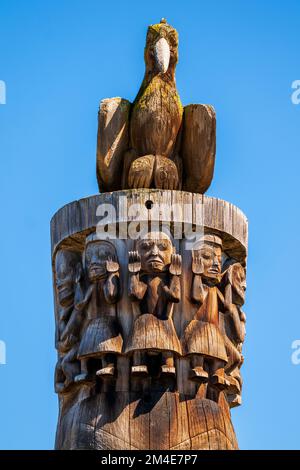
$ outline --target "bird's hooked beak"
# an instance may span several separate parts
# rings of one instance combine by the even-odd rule
[[[170,58],[170,48],[168,43],[165,38],[160,38],[156,43],[154,47],[154,54],[156,65],[156,67],[159,73],[164,73],[168,70]]]

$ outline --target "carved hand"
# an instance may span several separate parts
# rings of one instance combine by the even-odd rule
[[[128,269],[130,273],[136,273],[140,272],[141,268],[141,261],[139,253],[136,251],[131,251],[130,250],[129,255]]]
[[[114,273],[119,271],[119,263],[115,261],[115,260],[110,257],[106,262],[106,269],[108,273]]]
[[[192,263],[192,272],[195,274],[199,275],[203,273],[203,265],[202,260],[198,252],[193,254]]]
[[[171,258],[171,263],[169,269],[170,274],[175,275],[181,275],[182,260],[181,255],[175,254],[173,254]]]

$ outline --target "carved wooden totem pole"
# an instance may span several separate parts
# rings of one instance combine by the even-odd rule
[[[175,29],[163,21],[148,28],[145,51],[146,72],[141,87],[133,104],[122,98],[105,99],[100,103],[97,151],[97,172],[100,194],[67,204],[54,215],[51,225],[56,331],[58,358],[55,375],[55,389],[58,394],[60,406],[56,440],[56,449],[237,449],[237,443],[231,420],[230,408],[241,404],[242,379],[240,369],[243,362],[242,347],[245,335],[245,315],[242,309],[246,289],[247,220],[240,210],[228,202],[203,195],[211,183],[215,162],[216,125],[214,109],[208,105],[181,105],[175,82],[175,70],[178,52],[178,36]]]

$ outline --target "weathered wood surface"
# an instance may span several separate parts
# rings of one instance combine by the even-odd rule
[[[194,230],[202,227],[207,230],[211,229],[222,234],[224,250],[238,260],[245,259],[248,241],[248,225],[247,218],[240,209],[227,201],[207,196],[180,191],[174,191],[150,189],[151,190],[127,190],[95,195],[72,202],[64,206],[56,212],[51,221],[51,236],[52,254],[56,251],[59,246],[77,246],[79,250],[83,250],[86,235],[96,229],[97,224],[107,225],[108,219],[104,218],[105,212],[100,209],[105,204],[113,206],[116,214],[115,222],[124,226],[133,221],[155,223],[161,224],[165,222],[179,225],[184,223],[188,227],[192,226]],[[137,213],[135,204],[140,205]]]
[[[247,243],[247,219],[239,209],[226,201],[203,196],[213,177],[216,142],[216,122],[214,109],[208,105],[190,105],[183,108],[176,88],[175,71],[178,55],[178,35],[175,29],[163,21],[148,28],[145,52],[146,72],[138,94],[132,104],[120,97],[101,101],[98,117],[97,174],[99,187],[104,193],[67,204],[54,215],[51,222],[51,238],[55,309],[57,361],[55,373],[55,389],[59,396],[59,416],[56,440],[56,449],[237,449],[237,443],[230,416],[230,408],[241,404],[242,379],[240,370],[243,362],[242,348],[245,336],[245,314],[242,309],[245,299]]]
[[[144,56],[145,60],[145,75],[133,104],[122,98],[107,98],[100,103],[97,148],[97,177],[100,192],[124,189],[154,188],[174,190],[182,188],[187,191],[203,194],[209,187],[213,176],[216,144],[216,122],[214,109],[211,105],[193,104],[183,107],[176,87],[175,72],[178,56],[178,32],[164,21],[148,27]]]
[[[245,314],[241,310],[244,300],[246,254],[247,250],[247,220],[239,210],[226,202],[178,191],[139,190],[110,193],[90,197],[63,207],[52,219],[53,274],[55,285],[58,361],[56,373],[56,389],[60,397],[60,414],[57,432],[56,448],[183,449],[232,449],[237,447],[236,439],[231,425],[229,409],[241,403],[241,384],[240,367],[242,363],[241,345],[244,339]],[[116,208],[116,235],[137,220],[150,222],[158,222],[158,231],[150,232],[137,240],[113,238],[108,241],[99,240],[95,231],[99,218],[95,216],[97,208],[110,203]],[[203,216],[198,220],[206,222],[192,250],[184,233],[182,239],[174,238],[178,224],[196,219],[196,203],[202,201]],[[168,235],[160,230],[161,222],[172,221]],[[133,204],[140,204],[140,214],[132,212]],[[170,215],[169,208],[175,201],[178,208]],[[126,199],[127,207],[121,204],[119,196]],[[165,432],[156,431],[158,421],[160,426]]]
[[[199,104],[192,104],[184,107],[183,133],[182,140],[182,157],[185,175],[183,189],[191,192],[204,194],[210,185],[213,176],[215,160],[216,144],[216,121],[215,112],[212,106]]]
[[[120,168],[123,164],[123,156],[129,145],[129,129],[128,122],[131,103],[124,99],[116,97],[117,98],[106,99],[102,100],[100,104],[98,116],[97,156],[97,175],[100,192],[113,191],[120,188],[122,175]]]
[[[238,447],[229,412],[213,401],[190,396],[184,396],[168,391],[154,392],[150,395],[131,392],[115,392],[102,393],[75,403],[60,420],[56,440],[56,448],[63,449],[134,450],[159,450],[163,449],[174,450],[234,450]]]

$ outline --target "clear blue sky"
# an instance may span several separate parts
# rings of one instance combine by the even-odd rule
[[[177,84],[183,103],[211,103],[217,111],[217,157],[214,181],[207,194],[235,203],[248,215],[250,227],[247,301],[245,307],[248,321],[245,349],[243,405],[231,412],[241,449],[300,448],[299,417],[299,389],[300,367],[291,363],[291,341],[300,338],[300,315],[298,299],[299,263],[299,155],[300,107],[291,103],[291,83],[299,78],[300,1],[296,0],[276,1],[156,1],[149,2],[54,0],[50,2],[0,0],[0,77],[7,85],[7,105],[0,105],[1,207],[1,239],[2,247],[0,337],[7,344],[7,365],[0,365],[0,449],[44,449],[53,447],[57,413],[57,399],[53,391],[53,374],[56,358],[54,347],[54,322],[50,254],[49,221],[54,212],[67,202],[97,193],[95,170],[95,151],[98,103],[102,98],[116,96],[134,99],[144,74],[143,51],[147,25],[165,18],[179,30],[180,42]]]

